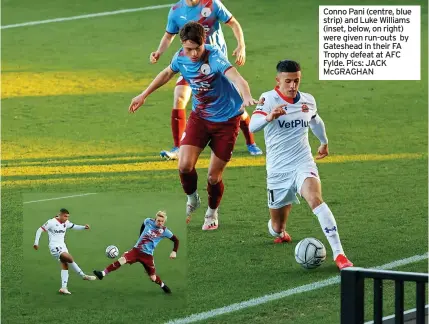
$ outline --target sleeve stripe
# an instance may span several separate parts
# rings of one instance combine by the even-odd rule
[[[232,65],[228,67],[223,73],[224,74],[230,69],[233,67]]]
[[[176,35],[179,33],[173,33],[166,30],[166,34],[167,33],[171,35]]]
[[[233,17],[232,15],[226,22],[225,20],[225,24],[226,24],[231,21],[231,20]]]
[[[74,222],[70,228],[73,228],[75,226]]]
[[[46,232],[46,230],[42,225],[41,229]]]
[[[262,111],[257,110],[252,113],[254,114],[260,114],[266,116],[267,116],[267,113]]]
[[[180,71],[175,71],[172,67],[170,63],[170,68],[174,73],[178,73]]]

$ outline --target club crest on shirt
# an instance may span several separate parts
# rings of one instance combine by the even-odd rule
[[[260,102],[259,100],[258,106],[263,106],[265,102],[265,98],[263,97],[261,97]]]
[[[305,113],[309,112],[309,108],[306,104],[302,104],[301,108],[302,112],[306,112]]]
[[[204,17],[208,17],[210,16],[212,12],[210,8],[205,7],[205,8],[202,9],[201,14]]]
[[[210,66],[209,65],[205,63],[204,65],[203,63],[200,69],[201,73],[205,75],[206,75],[210,74],[211,70]]]
[[[158,230],[159,234],[163,234],[164,230],[162,228]]]

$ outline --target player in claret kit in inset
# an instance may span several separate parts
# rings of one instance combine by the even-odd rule
[[[285,60],[277,63],[277,87],[273,90],[263,93],[251,119],[250,128],[253,133],[264,129],[264,134],[266,146],[266,159],[268,202],[271,218],[268,223],[269,233],[275,237],[275,243],[291,242],[291,237],[286,231],[286,223],[293,203],[299,203],[296,194],[301,195],[307,202],[319,221],[321,227],[332,249],[335,262],[340,270],[354,265],[345,256],[339,236],[335,219],[328,205],[323,201],[321,191],[321,184],[318,173],[318,169],[312,155],[308,139],[308,127],[321,142],[316,159],[322,159],[328,155],[328,140],[326,135],[324,123],[318,114],[315,99],[311,94],[298,91],[301,79],[301,67],[296,61]]]
[[[68,210],[63,208],[55,217],[49,220],[37,230],[33,248],[38,251],[40,237],[43,232],[48,232],[49,244],[48,244],[51,255],[57,259],[61,264],[61,278],[62,286],[59,292],[62,294],[71,294],[67,287],[69,276],[68,270],[69,266],[85,280],[95,280],[95,276],[89,276],[84,273],[76,263],[69,252],[65,243],[65,235],[67,229],[82,230],[86,230],[90,229],[90,225],[77,225],[69,221],[69,214]]]
[[[171,293],[170,288],[164,284],[164,283],[156,273],[153,256],[154,251],[159,242],[164,238],[167,238],[174,242],[173,250],[170,255],[170,259],[175,259],[179,244],[179,240],[168,228],[164,226],[167,219],[166,213],[162,211],[158,211],[155,219],[147,218],[144,221],[140,229],[140,236],[134,248],[126,252],[116,261],[108,266],[103,271],[95,270],[92,272],[101,280],[111,272],[118,269],[125,264],[132,264],[139,261],[144,267],[151,280],[160,286],[164,292]]]

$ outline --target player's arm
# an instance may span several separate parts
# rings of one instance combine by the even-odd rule
[[[232,30],[235,37],[237,41],[237,48],[233,51],[232,55],[237,57],[235,63],[240,66],[244,65],[245,61],[245,44],[243,31],[239,23],[232,14],[225,6],[220,0],[213,0],[213,5],[216,17],[220,21],[224,23],[229,26]]]
[[[41,235],[44,231],[46,231],[45,227],[47,223],[45,225],[38,228],[36,232],[35,239],[33,246],[34,249],[37,250],[38,250],[39,242]]]
[[[169,66],[164,69],[164,70],[160,72],[146,89],[139,95],[132,99],[132,101],[129,107],[129,112],[134,113],[139,107],[143,105],[147,97],[152,93],[172,79],[173,77],[178,71],[173,71],[171,67]]]
[[[257,106],[255,110],[252,115],[249,127],[250,132],[254,133],[260,131],[265,128],[268,124],[282,115],[286,114],[285,104],[280,105],[273,107],[269,100],[267,100],[263,97],[261,97]]]
[[[237,46],[235,50],[233,51],[232,56],[236,56],[236,60],[235,63],[239,66],[245,65],[244,64],[246,59],[245,44],[243,31],[240,24],[235,18],[236,17],[231,17],[231,19],[225,24],[231,27],[231,28],[235,37],[237,41]]]
[[[178,250],[179,246],[179,239],[167,228],[166,228],[163,234],[163,236],[170,239],[174,243],[173,250],[170,255],[171,260],[172,259],[176,258],[176,254]]]
[[[45,224],[38,228],[36,232],[35,239],[33,246],[34,249],[37,250],[38,250],[39,241],[42,233],[48,231],[51,226],[51,222],[48,220]]]
[[[170,255],[170,258],[176,258],[176,254],[178,250],[179,246],[179,239],[174,235],[169,239],[174,242],[173,250]]]
[[[258,103],[258,101],[254,99],[253,98],[250,91],[250,88],[247,81],[243,78],[237,70],[237,69],[231,66],[224,72],[224,73],[227,78],[236,85],[240,92],[243,98],[243,106],[245,107],[254,105]]]
[[[174,39],[176,34],[171,33],[167,31],[166,31],[159,44],[158,49],[150,54],[150,61],[152,64],[157,62],[161,56],[169,47]]]
[[[319,140],[321,144],[318,149],[318,154],[315,159],[321,159],[325,157],[329,154],[328,145],[328,139],[326,133],[325,125],[323,121],[320,116],[316,113],[309,122],[310,128],[312,132]]]
[[[67,228],[70,229],[77,230],[81,230],[90,229],[90,226],[87,224],[83,225],[79,225],[69,222]]]

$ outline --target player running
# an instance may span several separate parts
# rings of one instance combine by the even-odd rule
[[[67,229],[82,230],[86,230],[90,229],[90,225],[77,225],[69,221],[69,210],[62,208],[58,215],[48,221],[37,230],[33,247],[36,250],[38,250],[40,237],[43,232],[48,232],[49,243],[48,245],[51,255],[61,262],[61,278],[62,286],[59,292],[62,294],[71,294],[67,287],[69,276],[68,269],[70,265],[84,280],[94,280],[97,278],[85,274],[76,263],[69,252],[65,243],[65,235]]]
[[[249,129],[254,132],[264,129],[264,134],[266,146],[266,158],[268,202],[271,218],[268,223],[268,228],[271,235],[276,237],[275,243],[291,242],[291,236],[285,231],[287,219],[291,210],[292,203],[300,203],[296,195],[300,194],[307,202],[317,217],[322,228],[332,249],[335,262],[340,270],[354,265],[346,257],[341,243],[335,219],[327,204],[323,201],[321,193],[321,185],[317,167],[314,161],[308,139],[308,126],[321,143],[316,159],[322,159],[328,155],[328,142],[323,121],[318,114],[315,99],[311,94],[298,91],[301,79],[301,67],[296,61],[284,60],[277,63],[277,87],[273,90],[263,93],[259,104],[253,113]]]
[[[176,73],[180,72],[185,80],[191,85],[192,93],[192,111],[182,137],[179,155],[179,173],[183,189],[188,197],[186,208],[187,223],[189,222],[192,214],[200,205],[200,198],[197,192],[198,175],[195,166],[200,154],[208,144],[212,150],[207,182],[208,206],[202,230],[212,230],[218,228],[218,208],[223,194],[224,186],[222,180],[222,174],[228,162],[231,158],[238,132],[241,114],[244,108],[256,104],[257,100],[253,99],[248,84],[217,47],[205,44],[206,34],[203,26],[196,22],[188,22],[180,31],[180,39],[183,47],[177,51],[171,62],[152,82],[146,90],[131,101],[129,111],[134,112],[144,103],[149,95],[170,80]]]
[[[157,63],[161,56],[169,47],[181,28],[189,21],[195,21],[201,23],[206,31],[207,35],[205,43],[218,47],[225,56],[228,57],[226,44],[222,30],[221,23],[224,23],[232,28],[233,32],[238,44],[232,55],[236,57],[235,63],[239,66],[244,65],[246,58],[245,47],[245,43],[242,29],[239,23],[219,0],[179,0],[170,10],[167,22],[166,31],[159,45],[158,49],[150,54],[150,63]],[[174,92],[174,99],[173,108],[171,116],[171,125],[174,142],[174,146],[171,151],[164,150],[159,154],[166,159],[177,159],[181,139],[186,126],[186,113],[185,109],[191,96],[191,89],[186,79],[181,76],[177,80]],[[253,134],[249,132],[249,126],[250,118],[246,111],[241,116],[240,127],[245,137],[248,151],[252,155],[259,155],[263,154],[260,148],[256,145]]]
[[[154,251],[159,242],[164,238],[168,238],[175,243],[174,244],[173,250],[170,255],[170,259],[175,259],[179,244],[179,240],[168,228],[164,226],[167,219],[166,213],[160,210],[156,215],[156,219],[146,218],[143,223],[140,230],[140,236],[137,242],[133,248],[125,253],[116,261],[108,266],[102,271],[94,270],[93,273],[101,280],[109,273],[118,269],[125,264],[132,264],[139,261],[144,267],[151,280],[160,286],[165,293],[171,293],[170,288],[166,285],[164,283],[156,273],[153,256]]]
[[[180,31],[180,38],[183,46],[174,56],[170,65],[161,72],[143,92],[132,100],[129,111],[134,112],[142,105],[150,94],[170,80],[176,73],[180,72],[184,78],[191,86],[193,98],[193,107],[182,140],[179,155],[179,172],[182,186],[188,197],[186,209],[187,222],[189,222],[193,213],[200,205],[200,198],[197,192],[197,174],[195,167],[200,154],[208,144],[212,150],[208,175],[207,191],[208,195],[208,206],[202,230],[213,230],[218,228],[218,209],[224,190],[222,175],[225,168],[232,155],[238,133],[240,118],[244,108],[256,104],[256,100],[252,98],[248,84],[217,47],[205,44],[206,34],[204,27],[196,22],[189,22]]]

